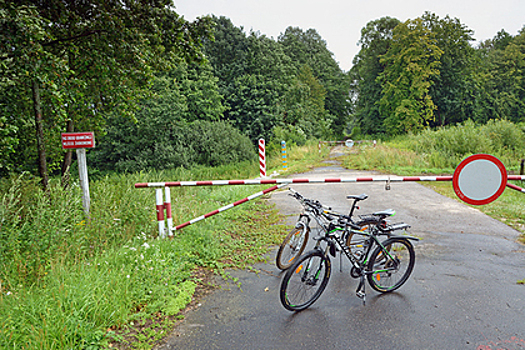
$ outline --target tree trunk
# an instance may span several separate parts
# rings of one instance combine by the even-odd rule
[[[33,103],[35,118],[36,135],[38,156],[38,162],[39,172],[41,179],[41,184],[46,192],[48,188],[48,179],[46,157],[44,138],[43,126],[39,88],[38,82],[34,79],[32,87],[33,99]]]
[[[72,152],[73,151],[69,150],[65,153],[61,169],[61,173],[62,177],[61,182],[64,189],[67,189],[69,186],[70,172],[70,168],[72,161]],[[73,120],[69,119],[67,122],[66,128],[66,132],[73,132],[74,130],[74,125]]]

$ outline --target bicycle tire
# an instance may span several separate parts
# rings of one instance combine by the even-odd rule
[[[305,309],[312,305],[321,295],[326,287],[330,277],[331,271],[331,263],[329,258],[324,255],[322,251],[318,250],[312,250],[301,256],[287,271],[281,283],[280,290],[280,299],[282,304],[287,310],[294,311],[300,311]]]
[[[276,257],[276,265],[279,269],[283,270],[287,270],[303,252],[306,246],[309,236],[309,231],[310,231],[308,226],[305,226],[301,228],[295,228],[290,231],[281,244],[278,250]]]
[[[366,248],[366,240],[365,236],[357,235],[359,234],[354,234],[350,232],[347,236],[345,241],[352,254],[357,260],[361,260],[364,256]],[[356,222],[355,224],[360,227],[361,231],[366,231],[366,230],[370,231],[370,226],[380,225],[381,221],[380,219],[374,220],[376,219],[365,219]]]
[[[412,271],[415,264],[415,252],[413,246],[409,240],[404,238],[394,237],[383,242],[382,244],[394,258],[394,261],[389,256],[385,255],[380,247],[376,248],[370,257],[367,268],[371,272],[367,275],[367,279],[371,287],[375,290],[382,293],[388,293],[398,289],[407,281]]]

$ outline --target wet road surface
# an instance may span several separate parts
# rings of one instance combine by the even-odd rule
[[[350,277],[349,262],[344,261],[341,274],[339,258],[332,258],[332,276],[324,293],[310,308],[298,313],[288,312],[279,302],[279,287],[282,274],[274,264],[276,248],[268,255],[268,263],[255,266],[261,272],[235,271],[230,273],[241,281],[241,290],[236,283],[217,280],[222,288],[204,298],[199,308],[191,312],[166,342],[156,349],[294,349],[298,348],[361,349],[525,349],[525,286],[516,282],[525,279],[525,246],[516,243],[519,232],[455,200],[444,197],[416,182],[392,183],[390,191],[385,191],[383,183],[318,184],[292,185],[294,189],[308,198],[317,199],[339,211],[348,211],[350,203],[344,199],[347,194],[367,193],[370,197],[361,203],[358,215],[393,207],[397,213],[391,221],[403,221],[412,225],[410,234],[420,237],[421,241],[415,242],[416,264],[410,280],[397,291],[389,294],[378,294],[367,285],[367,306],[354,294],[358,281]],[[271,194],[271,199],[292,224],[301,206],[284,191]],[[371,173],[344,170],[336,165],[295,176],[313,178],[354,177]]]

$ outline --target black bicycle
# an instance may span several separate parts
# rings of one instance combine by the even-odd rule
[[[294,227],[287,235],[279,247],[276,257],[276,266],[282,270],[287,270],[303,252],[306,247],[311,231],[310,223],[313,218],[320,230],[326,230],[328,223],[336,218],[342,218],[359,227],[360,231],[369,231],[371,226],[376,226],[388,233],[385,218],[394,215],[396,212],[390,209],[367,215],[360,215],[358,220],[354,221],[353,217],[355,210],[359,209],[358,202],[367,199],[368,195],[364,194],[358,195],[350,195],[346,198],[354,201],[348,215],[343,215],[332,211],[330,207],[322,205],[319,201],[308,199],[297,192],[290,188],[291,193],[290,195],[300,202],[304,209],[300,215]],[[363,252],[363,242],[360,236],[349,233],[346,237],[346,243],[350,248],[351,253],[360,256]]]
[[[314,249],[299,257],[287,271],[282,280],[280,288],[280,300],[284,307],[291,311],[301,311],[313,304],[321,295],[326,287],[331,275],[331,263],[329,255],[336,256],[337,252],[342,252],[352,264],[351,276],[360,279],[356,292],[357,296],[366,302],[365,277],[372,288],[380,293],[388,293],[398,289],[407,281],[413,269],[415,262],[415,252],[411,240],[420,240],[415,237],[404,235],[392,235],[392,231],[404,230],[410,226],[404,223],[389,225],[382,230],[373,225],[370,230],[364,231],[359,230],[359,226],[355,225],[345,218],[340,218],[329,223],[324,233],[314,238],[317,242]],[[362,236],[363,253],[356,257],[346,243],[349,234]],[[386,240],[381,241],[381,236],[390,235]],[[322,243],[326,243],[326,247],[322,248]]]

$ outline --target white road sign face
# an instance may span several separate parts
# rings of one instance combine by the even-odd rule
[[[354,144],[353,140],[346,140],[345,143],[346,147],[351,148]]]
[[[478,154],[469,157],[462,161],[455,170],[453,178],[453,184],[454,190],[458,197],[469,204],[478,205],[488,204],[498,198],[504,190],[507,182],[507,174],[504,165],[494,156],[482,154]]]

